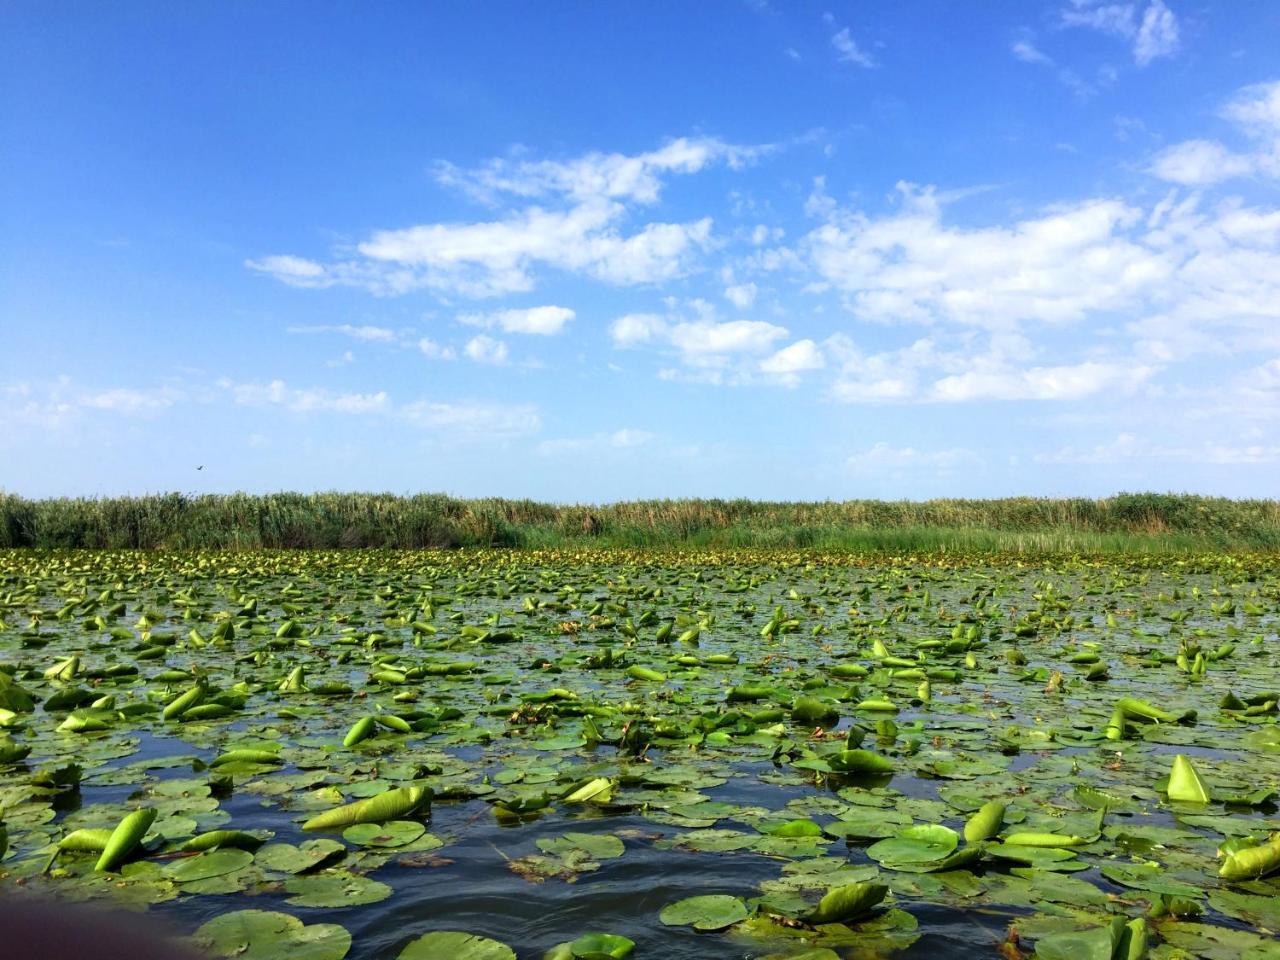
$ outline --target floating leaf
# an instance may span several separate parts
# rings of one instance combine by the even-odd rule
[[[306,925],[300,920],[288,914],[259,910],[239,910],[218,916],[202,925],[194,934],[194,941],[213,956],[235,960],[343,960],[351,947],[351,936],[343,926],[329,923]]]
[[[700,895],[677,901],[663,908],[659,916],[660,922],[667,926],[689,925],[698,930],[710,931],[723,929],[749,916],[750,911],[742,901],[735,897],[727,895]]]

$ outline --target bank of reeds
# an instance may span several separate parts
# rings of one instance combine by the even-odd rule
[[[36,499],[0,494],[0,547],[187,549],[193,548],[536,547],[660,547],[669,546],[787,548],[900,552],[1103,553],[1280,549],[1280,501],[1227,499],[1175,494],[1123,494],[1103,499],[1015,498],[980,500],[775,502],[702,499],[636,501],[602,505],[556,505],[526,500],[460,499],[438,494],[403,496],[359,493],[187,495],[174,493],[136,497]]]

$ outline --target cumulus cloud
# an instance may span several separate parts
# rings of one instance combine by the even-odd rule
[[[1186,186],[1202,186],[1251,173],[1255,165],[1250,157],[1234,153],[1217,141],[1193,139],[1172,146],[1160,152],[1154,159],[1149,171],[1161,179]]]
[[[1024,321],[1063,323],[1079,320],[1091,312],[1124,307],[1140,292],[1168,277],[1173,267],[1159,252],[1143,247],[1128,234],[1141,222],[1143,211],[1117,199],[1097,199],[1058,208],[1008,226],[965,228],[947,226],[942,220],[943,202],[933,189],[899,183],[900,210],[880,218],[835,208],[825,223],[808,234],[802,244],[816,273],[832,287],[845,293],[850,310],[861,319],[884,322],[953,323],[1000,329]]]
[[[819,370],[825,367],[825,359],[820,347],[811,339],[803,339],[784,347],[760,362],[760,370],[765,373],[775,375],[789,382],[796,382],[799,374],[809,371]]]
[[[647,313],[632,313],[618,318],[610,325],[610,333],[615,346],[625,348],[653,342],[664,336],[668,329],[667,321],[663,316]]]
[[[444,360],[452,360],[456,358],[456,354],[452,347],[444,346],[427,337],[421,337],[416,344],[422,354],[431,359]]]
[[[464,348],[464,352],[467,357],[476,362],[494,365],[505,365],[509,359],[508,346],[502,341],[482,334],[474,337],[468,341]]]
[[[932,386],[926,397],[937,402],[951,403],[981,400],[1078,400],[1106,391],[1130,393],[1150,378],[1155,371],[1154,367],[1129,364],[1086,361],[1082,363],[995,371],[972,371],[939,379]]]
[[[676,323],[667,330],[668,340],[687,358],[697,358],[744,352],[761,352],[770,348],[775,341],[788,335],[786,328],[762,321],[743,320],[720,322],[709,320]]]
[[[725,298],[737,308],[743,310],[749,309],[754,303],[758,293],[758,289],[755,283],[748,283],[729,285],[724,292]]]
[[[572,309],[551,305],[520,309],[509,309],[487,314],[464,314],[457,318],[463,324],[491,329],[500,329],[505,332],[548,336],[559,334],[567,323],[577,315]]]
[[[528,203],[497,218],[471,222],[441,222],[375,231],[348,254],[328,264],[284,253],[245,261],[247,267],[298,287],[357,286],[385,296],[426,289],[440,294],[480,298],[534,290],[539,271],[548,268],[591,277],[614,285],[640,285],[669,280],[687,273],[711,241],[712,220],[708,216],[687,222],[650,222],[626,232],[624,224],[632,210],[656,202],[667,176],[696,173],[718,162],[736,169],[773,148],[766,146],[735,146],[713,138],[681,138],[650,152],[633,155],[593,153],[568,161],[497,159],[470,171],[447,165],[438,170],[438,180],[486,202],[513,201]]]
[[[1219,141],[1197,138],[1175,144],[1158,153],[1151,164],[1150,172],[1161,179],[1187,186],[1204,186],[1243,176],[1280,177],[1280,80],[1244,87],[1219,110],[1220,116],[1232,123],[1252,145],[1242,152],[1232,150]]]

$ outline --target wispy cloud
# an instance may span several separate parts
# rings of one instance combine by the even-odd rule
[[[1146,66],[1157,58],[1170,57],[1179,51],[1181,43],[1179,19],[1162,0],[1151,0],[1144,7],[1135,2],[1115,3],[1102,0],[1071,0],[1071,4],[1060,11],[1061,21],[1064,26],[1092,29],[1129,42],[1134,60],[1140,66]]]
[[[270,406],[281,407],[298,413],[321,412],[360,414],[385,411],[390,408],[390,398],[385,391],[366,393],[351,392],[347,393],[330,391],[322,388],[291,388],[280,378],[266,383],[238,382],[225,378],[218,381],[218,386],[225,390],[236,405],[257,407]]]
[[[287,328],[287,333],[296,335],[311,334],[339,334],[362,342],[395,342],[397,338],[397,333],[389,328],[371,325],[360,325],[343,324],[333,325],[291,326]]]
[[[861,48],[853,37],[849,28],[845,27],[833,34],[830,41],[837,52],[838,59],[843,62],[851,63],[866,69],[873,69],[879,66],[878,62],[868,52]]]
[[[550,439],[539,443],[537,449],[539,456],[556,457],[594,452],[617,451],[627,451],[651,445],[658,436],[649,431],[632,428],[622,428],[609,433],[602,433],[587,437]]]

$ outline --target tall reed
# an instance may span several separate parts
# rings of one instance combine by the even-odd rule
[[[1238,500],[1178,494],[1137,493],[1098,499],[1011,498],[980,500],[778,502],[705,499],[632,501],[602,505],[556,505],[526,500],[453,498],[442,494],[282,493],[265,494],[189,495],[174,493],[134,497],[33,499],[0,493],[0,547],[181,549],[186,548],[545,547],[577,545],[652,547],[689,545],[872,550],[1035,552],[1125,552],[1280,549],[1280,501]]]

